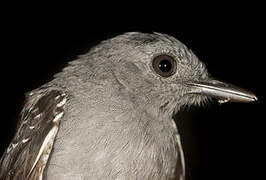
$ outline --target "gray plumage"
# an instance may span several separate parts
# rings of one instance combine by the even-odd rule
[[[12,142],[1,159],[0,178],[5,179],[42,179],[57,180],[62,179],[66,180],[81,179],[122,179],[133,180],[150,179],[154,180],[165,179],[175,179],[183,180],[185,176],[184,159],[179,134],[172,117],[183,106],[188,106],[205,102],[210,95],[223,100],[239,100],[244,101],[242,95],[211,94],[201,89],[205,88],[194,82],[209,82],[220,85],[217,81],[213,81],[209,76],[205,66],[187,47],[173,37],[158,33],[150,34],[133,32],[124,34],[102,42],[84,55],[73,61],[61,72],[55,75],[55,79],[28,94],[26,104],[23,110],[18,130]],[[153,63],[153,59],[161,55],[166,55],[172,58],[174,62],[171,67],[176,69],[168,77],[164,77],[158,73]],[[245,98],[256,99],[252,94],[245,91]],[[15,155],[19,160],[12,159]],[[38,113],[33,111],[38,107]]]

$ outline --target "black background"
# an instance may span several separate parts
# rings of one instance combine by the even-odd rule
[[[214,77],[253,91],[258,96],[259,102],[246,104],[230,103],[220,105],[214,102],[204,107],[194,107],[177,115],[186,119],[178,122],[186,158],[186,168],[187,180],[206,179],[263,179],[263,172],[265,165],[265,131],[263,111],[265,107],[265,89],[264,85],[265,69],[264,63],[265,59],[265,20],[259,4],[229,4],[208,4],[170,5],[154,7],[144,7],[140,4],[130,10],[124,7],[114,9],[110,7],[108,10],[91,6],[86,6],[81,9],[74,7],[66,9],[62,7],[51,9],[33,8],[29,11],[18,7],[19,11],[15,10],[4,13],[1,29],[1,99],[0,154],[7,147],[14,133],[15,122],[24,100],[24,93],[38,87],[53,78],[53,74],[57,72],[78,55],[87,52],[89,48],[103,40],[128,31],[160,32],[172,35],[191,48],[200,59],[205,62],[209,71]]]

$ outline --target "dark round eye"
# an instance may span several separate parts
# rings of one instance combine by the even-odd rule
[[[153,59],[152,65],[156,73],[163,77],[169,77],[175,73],[176,69],[176,62],[171,56],[165,55],[159,55]]]

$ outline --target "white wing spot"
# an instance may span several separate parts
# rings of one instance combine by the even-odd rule
[[[33,109],[32,113],[34,113],[40,110],[39,109],[37,106],[35,109]]]
[[[62,116],[63,116],[64,112],[62,112],[57,115],[55,117],[53,121],[55,123],[57,123]]]
[[[41,113],[37,115],[33,118],[36,119],[41,117]]]
[[[7,153],[8,153],[15,148],[17,148],[15,147],[19,144],[17,143],[13,143],[15,144],[11,143],[7,149]]]
[[[28,121],[26,120],[21,123],[23,124],[27,124]]]
[[[62,107],[66,102],[66,98],[64,98],[61,102],[57,104],[57,107]]]
[[[38,96],[37,94],[37,99],[38,99],[43,96],[43,94],[39,94]]]
[[[13,149],[11,145],[10,145],[7,150],[7,154],[8,153]]]
[[[18,143],[12,144],[14,143],[11,143],[12,147],[12,149],[17,148],[15,147],[19,144]]]
[[[30,128],[31,130],[35,128],[34,126],[29,126],[29,130]]]
[[[59,99],[61,96],[59,95],[55,97],[55,100]]]
[[[35,93],[31,92],[30,91],[29,96],[31,96]]]
[[[29,141],[29,138],[25,138],[27,139],[23,139],[22,142],[23,143],[25,143]]]

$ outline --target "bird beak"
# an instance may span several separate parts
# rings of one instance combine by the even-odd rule
[[[257,98],[253,93],[235,86],[230,84],[215,80],[211,79],[206,81],[200,82],[191,82],[186,84],[190,87],[191,87],[191,93],[196,94],[200,94],[212,97],[218,99],[218,102],[222,103],[230,101],[235,102],[252,102],[257,100]]]

